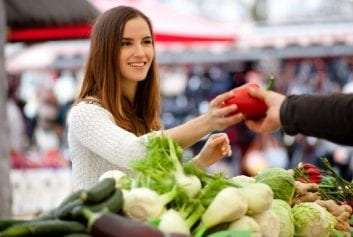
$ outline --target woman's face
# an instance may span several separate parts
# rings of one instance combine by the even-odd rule
[[[130,20],[126,23],[123,34],[123,38],[121,44],[121,48],[119,60],[119,65],[124,82],[137,82],[141,81],[145,79],[154,57],[154,50],[152,38],[150,30],[148,25],[146,21],[141,17],[137,17]]]

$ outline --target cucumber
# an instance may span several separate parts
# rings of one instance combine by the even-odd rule
[[[85,203],[97,203],[102,201],[111,195],[115,190],[115,179],[111,178],[106,178],[96,184],[91,188],[89,190],[83,191],[80,195],[81,200]]]
[[[86,227],[80,223],[73,221],[51,220],[45,220],[43,221],[36,221],[19,224],[13,226],[8,228],[0,233],[0,237],[7,237],[30,236],[43,236],[47,235],[54,236],[61,236],[65,234],[76,233],[86,233]]]
[[[93,204],[87,205],[89,204],[81,205],[76,207],[72,210],[72,214],[73,218],[77,218],[82,217],[82,211],[84,208],[88,208],[89,210],[93,212],[98,212],[107,209],[111,212],[115,213],[119,211],[120,211],[123,205],[123,194],[121,190],[120,189],[116,189],[116,191],[108,198],[102,202],[97,204]]]
[[[80,190],[78,190],[72,193],[65,198],[64,199],[59,205],[58,207],[62,207],[71,202],[75,200],[80,198],[80,196],[83,191],[81,188]]]
[[[55,213],[56,209],[54,209],[48,212],[49,213],[44,213],[44,214],[39,216],[39,217],[36,218],[36,220],[51,220],[56,219]]]
[[[1,219],[0,222],[0,231],[5,230],[5,229],[14,225],[23,223],[28,222],[27,220],[23,220],[11,219]]]
[[[56,208],[54,214],[57,219],[61,219],[63,220],[67,219],[71,219],[71,212],[74,208],[83,204],[82,200],[78,199],[75,200],[71,202],[66,204],[66,205]]]
[[[116,190],[111,197],[110,197],[103,202],[96,204],[92,205],[88,205],[89,209],[92,211],[97,212],[102,210],[105,208],[106,208],[111,212],[115,213],[122,209],[123,203],[123,194],[121,190],[120,189],[116,189]]]

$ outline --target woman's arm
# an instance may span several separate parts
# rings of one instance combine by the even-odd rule
[[[193,119],[185,123],[174,128],[169,129],[164,132],[177,142],[184,149],[192,145],[198,141],[203,137],[209,133],[215,131],[221,131],[230,126],[241,122],[244,118],[242,114],[229,115],[235,113],[237,109],[236,105],[231,105],[225,106],[223,102],[233,96],[232,91],[221,94],[214,98],[210,103],[208,112]]]

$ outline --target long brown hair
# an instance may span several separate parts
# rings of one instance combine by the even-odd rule
[[[135,8],[120,6],[110,9],[98,17],[93,27],[91,34],[91,42],[89,54],[84,77],[80,92],[76,102],[78,102],[88,97],[92,97],[97,98],[102,106],[109,111],[113,116],[117,125],[137,135],[141,135],[160,128],[160,106],[159,79],[156,61],[154,57],[146,79],[138,83],[134,103],[132,103],[122,94],[121,78],[121,74],[119,66],[120,44],[123,37],[123,32],[127,21],[137,17],[143,18],[148,24],[153,39],[153,32],[151,23],[147,16]]]

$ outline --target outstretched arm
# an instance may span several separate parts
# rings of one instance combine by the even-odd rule
[[[347,145],[353,145],[353,94],[312,95],[292,95],[287,97],[278,93],[271,91],[266,91],[261,89],[251,88],[248,92],[255,97],[264,100],[268,107],[268,109],[265,117],[259,120],[249,120],[245,121],[248,128],[255,132],[264,133],[273,132],[281,128],[289,135],[295,135],[299,133],[310,136],[326,139],[336,143]]]
[[[234,92],[230,91],[217,96],[210,103],[208,112],[193,119],[177,127],[166,130],[165,133],[177,142],[182,148],[186,148],[192,145],[198,141],[203,137],[209,133],[215,131],[221,131],[230,126],[236,124],[240,122],[244,119],[243,115],[239,113],[232,115],[237,109],[237,105],[225,105],[224,101],[232,97]]]

